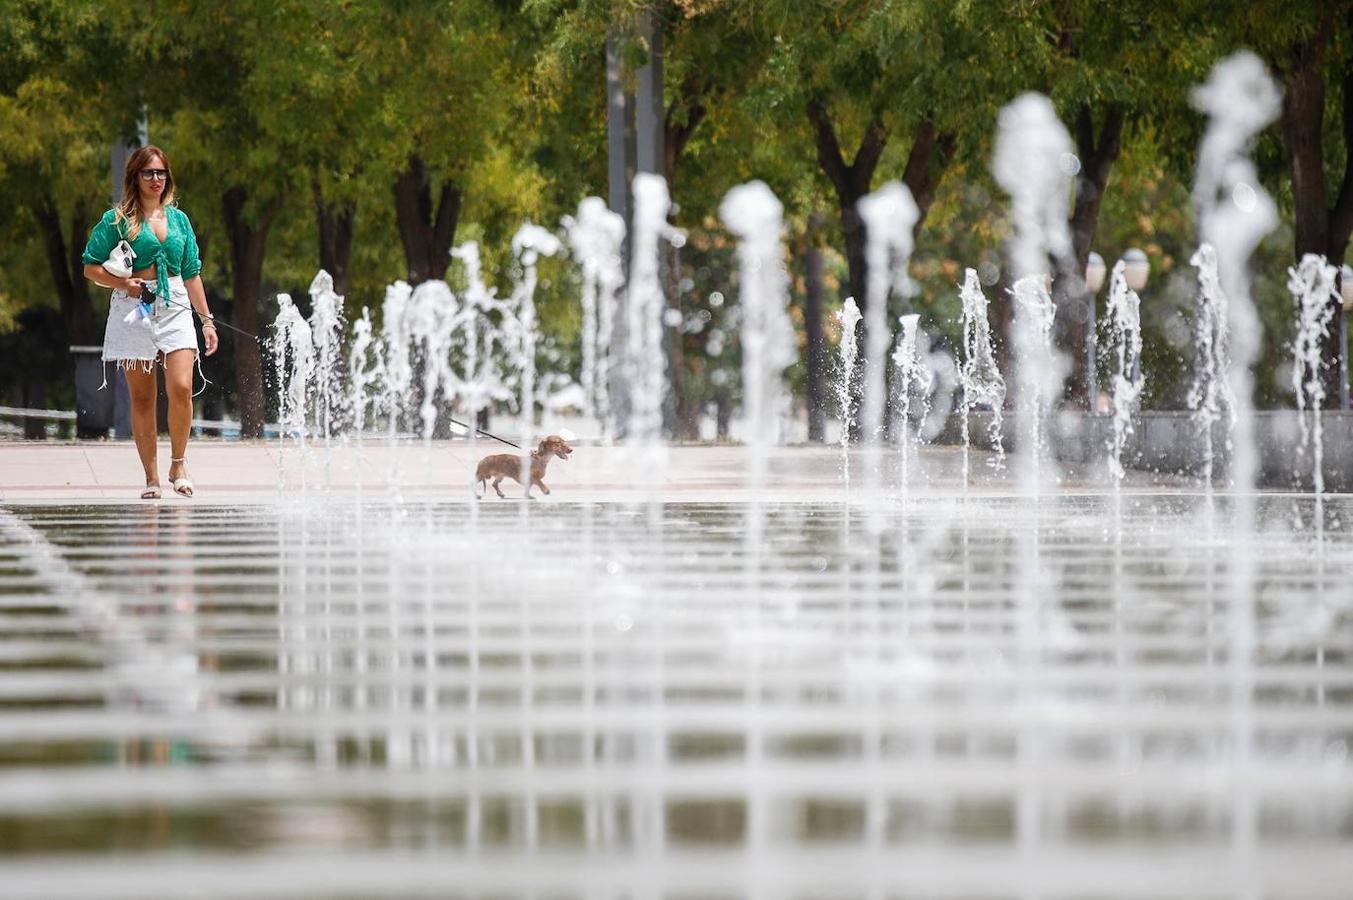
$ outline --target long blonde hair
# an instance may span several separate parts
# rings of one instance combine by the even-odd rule
[[[160,158],[166,171],[165,188],[161,195],[161,207],[167,207],[174,204],[174,180],[169,160],[162,150],[153,145],[146,145],[137,149],[128,157],[125,168],[122,198],[116,208],[116,224],[127,222],[126,239],[132,240],[138,235],[143,222],[139,189],[139,174],[156,155]]]

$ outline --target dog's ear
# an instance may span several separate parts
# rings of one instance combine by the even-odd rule
[[[549,451],[551,444],[551,438],[548,437],[541,441],[537,449],[537,454],[544,455]]]

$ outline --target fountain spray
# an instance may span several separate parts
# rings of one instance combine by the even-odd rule
[[[660,279],[661,242],[667,240],[679,246],[684,243],[684,234],[666,221],[671,205],[666,182],[661,176],[640,172],[633,179],[634,204],[630,275],[626,303],[626,338],[624,374],[629,390],[629,426],[626,430],[627,438],[638,446],[657,448],[663,439],[663,405],[670,391],[663,341],[663,320],[666,302]]]
[[[522,267],[523,277],[512,294],[520,330],[520,400],[522,445],[530,447],[534,439],[537,324],[534,297],[538,279],[537,266],[541,256],[553,256],[562,249],[562,244],[553,234],[541,227],[528,222],[519,228],[512,240],[512,251]],[[522,484],[529,488],[529,457],[524,456]]]
[[[1293,348],[1294,358],[1292,384],[1296,398],[1300,431],[1299,453],[1304,453],[1309,446],[1313,455],[1312,475],[1318,514],[1324,489],[1322,415],[1325,393],[1321,375],[1323,347],[1330,338],[1329,328],[1336,305],[1340,300],[1336,287],[1337,269],[1322,256],[1306,253],[1296,268],[1289,269],[1288,287],[1296,299],[1298,311],[1298,331]]]
[[[961,422],[963,449],[963,480],[966,487],[970,480],[970,442],[969,417],[976,404],[987,404],[993,415],[987,429],[989,441],[995,452],[992,463],[997,470],[1003,467],[1005,457],[1002,432],[1006,385],[995,360],[988,315],[988,303],[975,270],[968,268],[960,291],[963,333],[963,359],[959,375],[962,388],[962,411]]]
[[[1036,494],[1040,486],[1044,423],[1043,417],[1057,392],[1067,367],[1064,356],[1051,347],[1048,337],[1056,310],[1048,291],[1049,257],[1062,261],[1070,257],[1071,244],[1066,214],[1070,183],[1068,160],[1073,158],[1071,140],[1047,96],[1027,92],[1000,110],[992,170],[996,179],[1011,196],[1014,228],[1011,263],[1016,280],[1014,292],[1015,309],[1012,342],[1018,403],[1032,421],[1026,421],[1020,456],[1024,459],[1022,482],[1027,493]]]
[[[904,294],[911,288],[907,270],[913,246],[913,228],[920,214],[909,188],[894,180],[859,200],[858,210],[866,230],[867,290],[865,316],[864,392],[860,432],[865,443],[879,443],[883,436],[886,390],[885,386],[886,356],[891,341],[887,312],[889,295],[893,288]]]
[[[409,333],[405,315],[413,289],[402,279],[387,287],[382,308],[381,338],[385,363],[381,396],[382,404],[388,417],[388,431],[391,441],[397,435],[400,417],[404,411],[403,404],[408,395],[412,380],[412,369],[409,354]]]
[[[346,325],[343,310],[343,297],[335,293],[333,280],[329,273],[319,270],[308,289],[312,302],[312,312],[309,323],[314,342],[316,371],[314,377],[317,423],[320,433],[327,442],[331,437],[337,425],[336,419],[342,412],[343,402],[341,360],[341,347]]]
[[[797,359],[793,328],[788,313],[788,278],[784,265],[781,241],[783,205],[763,182],[756,181],[734,188],[726,195],[720,207],[720,217],[739,240],[738,250],[740,289],[743,398],[744,416],[748,424],[747,443],[753,450],[752,466],[754,477],[764,473],[766,451],[780,441],[782,424],[791,402],[783,380],[784,370]]]
[[[841,334],[838,348],[839,354],[837,388],[837,397],[841,415],[841,427],[840,442],[844,483],[849,487],[850,478],[849,451],[850,434],[856,422],[855,396],[854,383],[859,344],[857,334],[857,327],[862,317],[854,298],[850,297],[845,300],[842,308],[836,315],[841,327]]]
[[[894,413],[895,417],[897,442],[899,446],[899,489],[905,497],[908,488],[909,476],[908,466],[911,453],[910,424],[912,388],[917,388],[927,397],[933,382],[933,375],[929,368],[918,360],[917,341],[919,322],[919,314],[909,314],[899,317],[900,333],[892,357],[894,376],[893,384],[895,394]]]
[[[1144,385],[1140,362],[1142,347],[1140,319],[1140,297],[1127,286],[1124,261],[1120,260],[1113,267],[1108,303],[1108,310],[1112,331],[1112,345],[1117,355],[1117,370],[1114,380],[1113,405],[1114,414],[1113,431],[1109,446],[1109,467],[1117,487],[1126,475],[1122,465],[1122,454],[1127,438],[1133,431],[1132,416]]]
[[[587,197],[579,205],[577,217],[565,217],[563,221],[574,256],[582,268],[582,366],[581,377],[584,399],[584,414],[598,423],[604,441],[609,441],[614,433],[609,391],[611,338],[613,334],[619,290],[624,283],[622,252],[626,229],[623,217],[609,210],[600,197]]]
[[[797,359],[793,326],[788,314],[789,286],[781,241],[783,230],[783,206],[766,184],[756,181],[730,189],[720,206],[719,215],[738,240],[739,280],[740,287],[743,411],[747,425],[748,483],[752,499],[746,535],[749,565],[759,572],[763,543],[764,520],[760,497],[766,481],[767,458],[772,447],[780,443],[783,423],[790,407],[790,396],[784,381],[784,370]],[[759,591],[759,576],[752,587]]]
[[[293,431],[304,445],[306,430],[306,401],[314,376],[314,346],[310,327],[295,306],[289,294],[281,293],[277,295],[279,312],[271,327],[273,331],[272,345],[275,377],[280,396],[279,417],[284,432]]]
[[[1229,368],[1229,319],[1227,299],[1220,286],[1215,249],[1209,243],[1202,243],[1189,261],[1198,271],[1199,290],[1197,315],[1195,321],[1195,360],[1193,381],[1187,396],[1187,403],[1202,441],[1203,483],[1210,492],[1214,478],[1215,460],[1214,431],[1215,422],[1225,420],[1226,428],[1224,445],[1230,453],[1235,422],[1235,402],[1226,373]]]
[[[1251,779],[1255,744],[1254,701],[1257,589],[1253,543],[1256,524],[1255,486],[1258,466],[1252,407],[1253,367],[1260,346],[1261,324],[1250,293],[1249,258],[1261,240],[1278,222],[1276,205],[1259,183],[1258,172],[1246,153],[1256,135],[1280,114],[1281,94],[1257,56],[1242,51],[1215,65],[1206,83],[1193,91],[1193,104],[1210,118],[1200,149],[1193,197],[1202,240],[1214,247],[1220,292],[1226,298],[1227,324],[1232,350],[1226,375],[1235,411],[1231,470],[1235,489],[1228,614],[1232,752],[1234,770],[1241,785]],[[1250,884],[1249,865],[1258,830],[1258,802],[1251,788],[1238,789],[1232,821],[1232,851],[1239,867],[1233,876],[1235,888]]]

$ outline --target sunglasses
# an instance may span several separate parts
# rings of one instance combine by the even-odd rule
[[[168,170],[163,168],[150,168],[139,171],[140,179],[147,181],[156,180],[166,180],[168,176]]]

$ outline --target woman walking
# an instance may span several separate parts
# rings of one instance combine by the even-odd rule
[[[127,160],[121,203],[106,213],[92,231],[83,256],[85,278],[112,291],[102,359],[116,363],[125,374],[130,394],[133,437],[146,477],[141,499],[158,499],[161,494],[156,441],[156,362],[164,366],[171,454],[168,476],[173,490],[186,498],[193,496],[193,486],[184,463],[192,415],[192,374],[199,350],[192,310],[200,316],[207,356],[214,354],[219,343],[200,277],[201,264],[196,238],[190,220],[174,203],[174,179],[166,155],[155,146],[138,148]],[[116,250],[125,255],[124,240],[135,258],[129,266],[105,265]],[[124,277],[110,270],[132,271]]]

